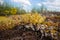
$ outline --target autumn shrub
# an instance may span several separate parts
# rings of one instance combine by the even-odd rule
[[[11,29],[13,28],[15,23],[14,24],[14,20],[8,18],[4,16],[5,17],[1,17],[0,15],[0,30],[4,30]]]
[[[40,14],[36,13],[34,14],[26,14],[16,15],[12,15],[8,17],[3,16],[2,18],[0,15],[0,30],[2,30],[11,29],[17,25],[21,25],[22,23],[25,24],[29,23],[34,25],[43,23],[45,20],[45,16],[41,16]]]
[[[32,14],[27,14],[15,15],[8,17],[14,20],[16,20],[17,23],[18,21],[21,22],[26,23],[24,24],[31,23],[35,25],[36,24],[40,24],[44,22],[46,18],[45,16],[41,16],[40,14],[36,13]]]

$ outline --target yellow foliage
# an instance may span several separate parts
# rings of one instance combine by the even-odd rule
[[[44,22],[45,18],[45,16],[41,16],[40,14],[36,13],[34,14],[25,14],[21,15],[21,21],[26,23],[30,23],[34,24],[38,23],[39,24],[43,22]]]
[[[15,8],[13,8],[10,10],[11,14],[16,14],[17,13],[17,9]]]
[[[24,22],[24,24],[30,23],[35,25],[38,24],[43,23],[45,19],[45,17],[40,15],[41,14],[24,14],[22,15],[14,15],[9,17],[1,16],[0,17],[0,30],[12,29],[15,25],[18,25],[22,23],[20,22]]]
[[[8,18],[3,16],[0,16],[0,30],[12,29],[13,28],[15,23],[14,24],[14,20]]]
[[[17,15],[20,17],[15,16],[11,19],[20,20],[20,22],[24,22],[26,24],[27,23],[38,24],[43,23],[45,20],[46,19],[45,16],[41,16],[40,14],[37,13],[33,14],[25,14]]]
[[[55,24],[55,23],[51,21],[48,21],[43,23],[46,24],[48,26],[54,26]]]
[[[46,25],[49,27],[49,26],[53,26],[57,27],[58,26],[58,22],[56,23],[49,21],[42,23]]]

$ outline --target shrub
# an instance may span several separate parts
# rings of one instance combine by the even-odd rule
[[[4,30],[11,29],[14,27],[14,20],[10,19],[6,17],[1,17],[0,15],[0,30]]]

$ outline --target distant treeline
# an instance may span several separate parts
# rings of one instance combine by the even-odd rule
[[[31,11],[27,11],[22,8],[14,7],[6,3],[2,4],[4,5],[0,5],[0,16],[4,15],[3,16],[7,15],[5,16],[10,15],[14,15],[19,14],[32,13],[37,13],[35,12],[40,13],[44,15],[48,15],[52,14],[56,15],[54,14],[60,15],[60,12],[57,12],[47,11],[47,9],[44,10],[44,8],[42,6],[41,9],[37,8],[36,10],[36,8],[32,8],[32,10]]]

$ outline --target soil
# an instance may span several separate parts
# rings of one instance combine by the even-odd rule
[[[51,40],[51,38],[43,37],[43,39],[39,39],[41,38],[41,34],[40,31],[33,31],[29,29],[25,29],[27,28],[23,29],[25,28],[21,29],[14,29],[10,30],[0,31],[0,40]]]

